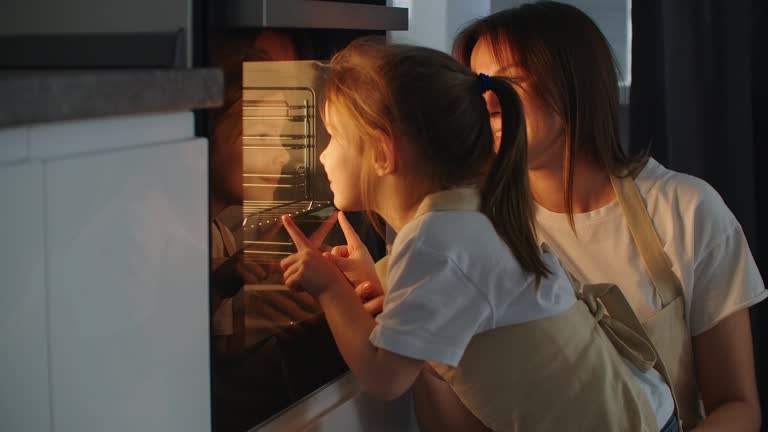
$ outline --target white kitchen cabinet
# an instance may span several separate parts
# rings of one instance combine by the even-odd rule
[[[0,239],[0,384],[0,431],[50,431],[49,375],[48,370],[49,364],[47,330],[47,294],[46,290],[44,230],[43,165],[40,161],[22,164],[0,165]],[[13,145],[21,147],[26,144],[16,141]]]
[[[192,112],[184,112],[47,123],[0,130],[0,259],[0,431],[36,431],[77,432],[96,431],[210,431],[210,413],[208,315],[208,209],[207,140],[194,137]]]

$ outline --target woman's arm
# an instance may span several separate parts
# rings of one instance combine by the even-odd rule
[[[749,313],[747,309],[742,309],[726,318],[710,329],[693,338],[693,349],[698,382],[707,415],[703,422],[694,430],[698,432],[715,431],[759,431],[761,422],[760,405],[756,385],[751,331]]]

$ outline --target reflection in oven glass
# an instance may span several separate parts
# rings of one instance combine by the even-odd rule
[[[258,426],[347,371],[319,306],[308,294],[288,291],[284,286],[279,261],[297,250],[279,222],[281,215],[290,214],[301,230],[321,248],[344,244],[344,236],[335,220],[328,181],[317,158],[329,141],[318,112],[323,105],[322,65],[315,61],[294,61],[304,49],[296,45],[297,31],[262,30],[238,32],[224,36],[211,49],[212,65],[223,68],[227,85],[224,107],[212,113],[211,168],[211,302],[212,352],[211,381],[213,428],[215,432],[246,431]],[[376,260],[384,255],[384,246],[362,213],[347,216]],[[340,47],[355,36],[351,32],[324,35],[329,40],[338,40]],[[314,33],[311,40],[318,41],[321,35]],[[332,43],[324,46],[331,53]]]
[[[230,307],[220,308],[214,314],[214,327],[225,331],[229,325],[230,334],[216,336],[214,347],[214,406],[216,431],[244,431],[256,425],[310,393],[344,372],[346,367],[336,348],[319,306],[312,297],[305,293],[290,292],[282,284],[282,273],[278,261],[296,251],[287,234],[273,218],[269,210],[246,217],[241,226],[233,229],[232,237],[239,248],[235,254],[239,266],[249,269],[237,294],[227,300]],[[330,225],[334,220],[333,208],[327,207],[311,214],[299,214],[295,220],[308,237],[333,225],[322,243],[329,246],[343,243],[343,235],[336,224]]]

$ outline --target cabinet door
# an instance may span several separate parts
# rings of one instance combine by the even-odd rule
[[[42,162],[25,164],[0,166],[0,431],[50,431],[50,417],[48,361],[48,324],[46,314],[46,288],[43,227],[43,173]]]
[[[146,146],[51,161],[46,168],[48,257],[49,261],[53,420],[55,431],[210,431],[209,367],[207,145],[205,138],[186,141]]]

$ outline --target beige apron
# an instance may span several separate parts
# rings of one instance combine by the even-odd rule
[[[474,336],[456,368],[432,362],[433,368],[446,380],[469,410],[491,429],[502,431],[574,431],[597,430],[626,431],[658,431],[656,417],[643,391],[619,356],[617,351],[643,371],[657,364],[655,351],[641,328],[639,333],[608,315],[598,295],[606,293],[621,296],[620,290],[612,285],[592,285],[585,288],[581,300],[565,312],[552,317],[494,329]],[[478,210],[479,196],[474,189],[455,189],[431,195],[420,206],[417,216],[429,211],[450,210]],[[386,261],[377,265],[382,283],[386,283]],[[634,316],[628,304],[624,299],[625,311]]]
[[[705,417],[694,372],[694,368],[691,339],[685,315],[685,301],[681,282],[672,269],[672,265],[663,247],[632,176],[621,178],[611,177],[612,183],[632,236],[641,255],[651,281],[663,307],[652,317],[642,324],[656,349],[657,353],[668,373],[668,378],[672,385],[678,406],[678,413],[683,429],[692,429]],[[619,318],[626,322],[624,316]],[[609,312],[616,314],[608,307]]]

